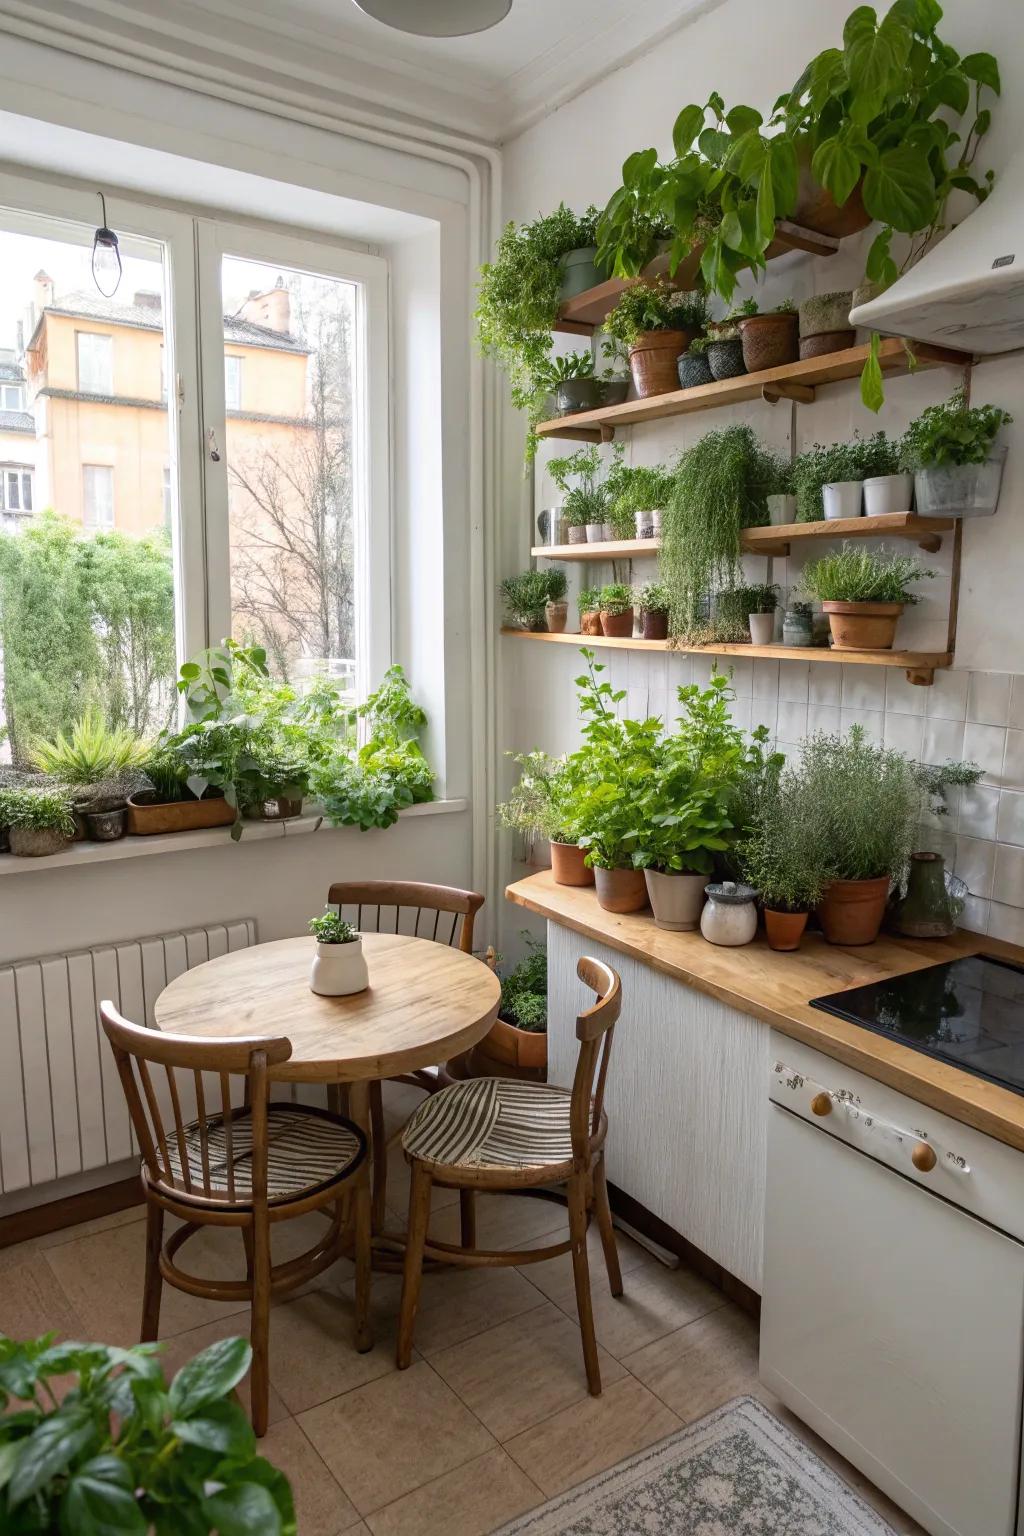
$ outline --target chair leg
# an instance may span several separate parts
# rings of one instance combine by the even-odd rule
[[[246,1279],[252,1282],[254,1274],[254,1254],[253,1231],[249,1225],[242,1227],[242,1236],[245,1254],[246,1270]]]
[[[587,1177],[586,1172],[572,1175],[568,1182],[568,1206],[572,1259],[577,1305],[588,1386],[591,1395],[598,1396],[601,1392],[601,1378],[592,1307],[587,1246]]]
[[[461,1246],[465,1249],[473,1249],[476,1245],[476,1208],[475,1191],[471,1189],[460,1189],[460,1232]]]
[[[254,1214],[251,1238],[253,1257],[251,1324],[252,1361],[250,1387],[251,1391],[251,1412],[253,1429],[257,1437],[262,1437],[268,1428],[269,1399],[269,1325],[271,1290],[271,1261],[269,1223],[265,1203],[261,1209],[257,1204]]]
[[[594,1202],[607,1271],[611,1294],[617,1298],[623,1296],[623,1285],[608,1193],[604,1159],[602,1154],[598,1158],[594,1171]]]
[[[398,1369],[405,1369],[410,1365],[416,1312],[421,1288],[424,1252],[431,1207],[432,1179],[429,1171],[420,1162],[413,1160],[410,1193],[396,1357]]]
[[[382,1085],[379,1080],[370,1083],[370,1108],[373,1176],[372,1221],[374,1233],[381,1231],[384,1225],[387,1183],[387,1139],[382,1100]]]
[[[146,1255],[143,1306],[140,1339],[143,1343],[156,1341],[159,1334],[159,1322],[162,1287],[162,1277],[159,1264],[162,1245],[164,1210],[154,1199],[148,1199],[147,1205]]]
[[[352,1190],[352,1211],[354,1242],[355,1282],[355,1347],[358,1352],[367,1354],[373,1347],[373,1337],[370,1318],[372,1251],[372,1198],[368,1170],[360,1174],[360,1183]]]

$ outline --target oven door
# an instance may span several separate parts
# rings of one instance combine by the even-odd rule
[[[760,1377],[791,1409],[935,1536],[1016,1536],[1018,1513],[1024,1325],[1024,1247],[817,1126],[772,1102],[769,1117],[765,1256]]]

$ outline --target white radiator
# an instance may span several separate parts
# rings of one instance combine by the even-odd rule
[[[256,943],[254,919],[240,919],[231,923],[24,962],[0,969],[0,1194],[6,1195],[119,1163],[136,1151],[124,1095],[98,1015],[99,1001],[109,997],[129,1020],[153,1026],[155,1000],[167,984],[184,971],[220,955]]]

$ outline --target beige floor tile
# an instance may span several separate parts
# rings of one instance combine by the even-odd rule
[[[0,1273],[0,1332],[18,1341],[33,1338],[54,1331],[60,1339],[85,1339],[88,1331],[57,1279],[43,1254],[33,1249],[23,1253],[19,1262],[9,1262]]]
[[[370,1513],[494,1448],[492,1437],[427,1363],[417,1362],[406,1371],[388,1375],[301,1414],[300,1424],[361,1515]]]
[[[260,1453],[286,1474],[291,1483],[295,1504],[297,1528],[301,1536],[337,1536],[359,1522],[358,1513],[311,1443],[295,1420],[289,1418],[272,1426],[259,1445]]]
[[[685,1422],[695,1421],[735,1396],[758,1393],[758,1328],[753,1319],[729,1303],[623,1358],[623,1364]]]
[[[250,1317],[246,1311],[218,1321],[162,1340],[163,1348],[161,1358],[167,1381],[191,1358],[221,1338],[236,1336],[249,1337]],[[268,1399],[268,1422],[272,1425],[288,1417],[288,1410],[271,1383]],[[248,1375],[239,1385],[238,1392],[247,1414],[251,1411]],[[271,1337],[273,1337],[273,1318],[271,1324]]]
[[[23,1262],[25,1255],[31,1251],[42,1251],[114,1227],[144,1221],[145,1213],[144,1206],[139,1204],[128,1208],[57,1230],[0,1250],[0,1272],[10,1264]]]
[[[505,1449],[549,1498],[610,1467],[647,1446],[658,1442],[682,1427],[681,1420],[640,1383],[630,1376],[606,1386],[600,1397],[588,1397],[505,1443]]]
[[[273,1307],[271,1315],[270,1346],[270,1378],[290,1412],[295,1414],[395,1371],[395,1313],[374,1307],[374,1349],[364,1354],[358,1353],[353,1344],[353,1297],[344,1286],[339,1294],[328,1290],[313,1291]]]
[[[552,1300],[564,1295],[565,1290],[574,1291],[574,1285],[571,1254],[567,1253],[556,1258],[533,1265],[520,1266],[520,1271]],[[638,1243],[621,1232],[616,1232],[620,1271],[624,1277],[639,1267],[658,1262]],[[596,1223],[592,1223],[588,1231],[588,1255],[594,1292],[602,1286],[608,1290],[607,1271],[599,1232]]]
[[[444,1349],[544,1304],[546,1298],[515,1268],[459,1269],[452,1267],[424,1274],[415,1327],[415,1345],[419,1354],[429,1359]],[[393,1335],[393,1321],[398,1315],[402,1284],[402,1276],[375,1274],[373,1280],[373,1305],[375,1318],[380,1311],[383,1324]],[[353,1297],[353,1286],[344,1287],[343,1295]]]
[[[567,1219],[564,1207],[550,1200],[507,1194],[487,1194],[480,1192],[477,1197],[477,1244],[485,1248],[510,1249],[540,1245],[539,1239],[546,1237],[553,1243],[567,1237]],[[432,1217],[429,1230],[430,1235],[442,1241],[456,1243],[461,1241],[459,1207],[454,1203],[436,1212]]]
[[[504,1442],[588,1395],[579,1327],[549,1302],[517,1319],[511,1320],[432,1357],[432,1365],[499,1440]],[[625,1375],[624,1368],[602,1349],[600,1356],[603,1381],[607,1385]]]
[[[542,1502],[542,1493],[525,1473],[498,1447],[483,1456],[405,1496],[367,1518],[373,1536],[436,1536],[440,1529],[448,1536],[482,1536]]]
[[[647,1258],[623,1276],[625,1294],[619,1298],[611,1297],[603,1264],[599,1266],[591,1251],[590,1274],[595,1327],[599,1343],[619,1359],[723,1305],[722,1293],[689,1268],[668,1269],[653,1258]],[[538,1276],[538,1283],[555,1303],[574,1319],[577,1315],[575,1289],[570,1269],[567,1277],[564,1271],[559,1282],[546,1284],[543,1276]]]

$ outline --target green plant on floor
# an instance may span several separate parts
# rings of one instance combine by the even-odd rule
[[[884,545],[873,551],[845,541],[839,550],[822,557],[804,568],[800,581],[801,590],[820,601],[901,603],[912,604],[919,600],[909,589],[911,583],[936,576],[936,572],[922,567],[917,558],[888,552]]]
[[[702,290],[673,290],[660,284],[640,282],[625,290],[604,322],[608,333],[625,348],[635,345],[643,334],[658,331],[704,329],[708,316],[707,297]]]
[[[0,826],[29,830],[49,830],[59,832],[67,838],[73,838],[75,831],[71,797],[67,791],[59,787],[42,788],[14,787],[0,790]]]
[[[529,570],[519,574],[503,579],[500,585],[500,592],[510,618],[525,629],[542,629],[545,624],[545,606],[549,597],[550,588],[549,573],[538,570]]]
[[[524,932],[527,955],[502,978],[499,1017],[517,1028],[532,1033],[545,1033],[547,1026],[547,961],[546,948],[543,942]]]
[[[1013,417],[1000,407],[988,405],[973,407],[967,406],[964,389],[960,387],[947,402],[929,407],[911,423],[904,440],[905,455],[911,468],[923,468],[932,466],[980,464],[990,456],[993,444],[1001,428],[1012,423]]]
[[[69,784],[93,784],[138,766],[145,752],[145,747],[134,732],[126,727],[108,727],[99,708],[93,705],[72,726],[70,736],[58,731],[52,740],[35,739],[31,747],[31,759],[35,767]]]
[[[630,610],[633,606],[633,594],[631,589],[626,583],[608,583],[601,588],[598,597],[598,607],[601,612],[613,615],[620,615]]]
[[[805,822],[808,867],[820,873],[822,880],[900,878],[915,847],[920,810],[920,789],[916,765],[900,753],[869,742],[862,727],[854,726],[845,737],[817,732],[804,740],[792,772],[794,793],[799,798],[795,814]]]
[[[663,466],[623,466],[612,486],[612,497],[609,516],[617,536],[621,538],[635,537],[636,514],[664,509],[672,493],[674,482],[674,473]]]
[[[308,929],[320,944],[347,944],[355,941],[361,936],[354,925],[342,919],[338,914],[326,908],[323,914],[309,920]]]
[[[298,1527],[288,1478],[257,1453],[254,1433],[233,1392],[251,1366],[251,1347],[242,1337],[219,1340],[184,1365],[167,1385],[154,1344],[125,1349],[96,1344],[55,1343],[53,1334],[22,1343],[0,1336],[0,1529],[12,1536],[61,1531],[62,1536],[225,1536],[293,1536]]]
[[[673,492],[662,523],[661,575],[671,592],[670,628],[673,635],[689,644],[715,638],[713,624],[707,616],[708,595],[716,588],[738,586],[741,530],[768,522],[766,491],[770,470],[770,457],[747,425],[736,425],[708,433],[681,457],[674,479]]]
[[[571,251],[595,245],[596,208],[577,215],[561,203],[553,213],[525,225],[507,224],[499,238],[494,260],[481,268],[475,316],[478,344],[484,355],[494,359],[508,376],[513,406],[527,413],[529,425],[526,455],[529,462],[538,443],[533,428],[543,418],[550,389],[549,357],[552,347],[552,326],[557,316],[564,273],[560,259]]]
[[[667,613],[670,607],[671,597],[668,587],[662,582],[646,583],[635,590],[634,597],[634,604],[641,615]]]
[[[804,793],[798,775],[787,769],[767,780],[747,835],[738,849],[740,871],[744,879],[761,893],[765,906],[773,910],[792,913],[809,911],[820,902],[828,875],[819,838],[806,818]]]

